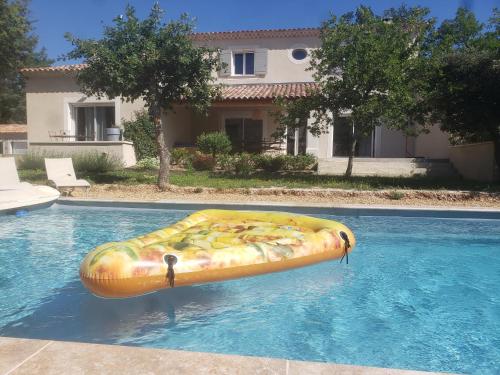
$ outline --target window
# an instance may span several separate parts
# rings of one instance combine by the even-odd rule
[[[233,147],[233,151],[239,152],[243,151],[252,152],[261,152],[262,146],[263,124],[263,120],[256,120],[245,118],[231,118],[225,120],[225,131],[231,141]]]
[[[106,139],[106,129],[115,126],[115,110],[114,106],[78,106],[74,108],[75,112],[75,133],[77,141],[101,141]]]
[[[301,48],[297,48],[299,49],[294,49],[292,52],[292,57],[296,60],[301,61],[299,60],[304,60],[307,56],[308,54],[306,50]]]
[[[255,57],[254,52],[242,52],[240,53],[234,53],[233,58],[233,75],[254,75],[254,61]]]

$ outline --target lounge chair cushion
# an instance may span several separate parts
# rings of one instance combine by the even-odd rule
[[[90,184],[85,180],[77,179],[74,171],[73,163],[71,158],[46,158],[45,161],[46,170],[48,179],[54,183],[56,187],[63,187],[67,188],[72,187],[90,187]]]
[[[14,157],[0,157],[0,185],[15,185],[20,183],[20,181],[17,170]]]

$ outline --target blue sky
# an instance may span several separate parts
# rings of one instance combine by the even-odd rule
[[[353,10],[359,4],[370,5],[377,13],[391,7],[397,7],[404,3],[411,6],[418,5],[429,7],[433,15],[440,20],[453,17],[458,6],[465,5],[471,9],[481,21],[487,21],[494,7],[500,7],[500,0],[409,0],[405,1],[389,0],[342,1],[338,0],[255,0],[248,1],[233,0],[160,0],[160,6],[167,11],[166,18],[177,18],[181,13],[185,12],[197,18],[197,31],[216,31],[269,28],[315,27],[331,13],[340,14]],[[46,48],[49,56],[54,59],[69,51],[72,46],[63,38],[64,32],[69,32],[80,38],[99,38],[104,25],[110,24],[113,18],[122,13],[127,3],[133,4],[141,18],[146,16],[154,1],[150,0],[132,0],[128,1],[116,0],[32,0],[30,7],[40,45]],[[64,63],[59,61],[55,65]]]

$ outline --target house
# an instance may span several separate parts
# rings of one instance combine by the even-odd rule
[[[0,155],[14,155],[25,154],[27,150],[27,124],[0,124]]]
[[[213,103],[206,117],[198,115],[185,105],[175,105],[173,111],[163,114],[163,120],[169,124],[167,144],[173,147],[192,146],[201,132],[220,131],[227,133],[233,144],[235,150],[253,152],[278,152],[291,154],[310,153],[325,161],[345,162],[348,140],[348,127],[344,123],[349,118],[339,118],[326,134],[316,137],[305,130],[289,132],[285,143],[272,138],[277,125],[271,113],[277,109],[273,103],[277,97],[295,98],[307,95],[308,90],[314,87],[312,72],[308,70],[311,51],[320,46],[319,29],[314,28],[286,29],[195,33],[192,37],[196,44],[219,48],[226,68],[216,73],[218,82],[224,85],[220,99]],[[117,98],[99,100],[81,93],[75,79],[76,74],[85,65],[68,65],[56,67],[29,68],[21,70],[27,80],[26,92],[27,98],[28,140],[30,149],[69,151],[95,150],[114,153],[119,156],[129,165],[133,164],[132,143],[122,140],[108,140],[106,133],[113,126],[120,127],[123,120],[132,119],[135,111],[143,108],[143,102],[126,103]],[[435,126],[429,134],[413,137],[406,136],[401,132],[393,131],[381,126],[359,143],[356,156],[363,158],[407,158],[448,159],[448,138]]]

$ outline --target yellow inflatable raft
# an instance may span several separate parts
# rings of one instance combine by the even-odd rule
[[[344,225],[334,221],[285,213],[218,210],[202,210],[171,226],[124,242],[112,242],[97,247],[86,256],[81,264],[80,275],[83,284],[95,294],[104,297],[129,297],[143,294],[164,288],[223,280],[285,270],[308,265],[322,261],[348,256],[355,244],[354,234]]]

